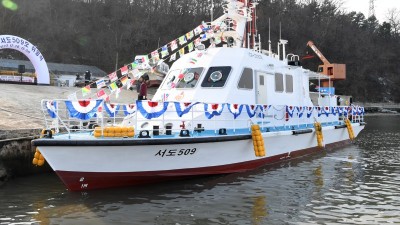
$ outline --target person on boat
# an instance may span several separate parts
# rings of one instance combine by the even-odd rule
[[[138,96],[138,100],[147,100],[147,88],[148,84],[147,84],[149,80],[149,77],[147,73],[146,73],[142,75],[139,79],[140,86]]]

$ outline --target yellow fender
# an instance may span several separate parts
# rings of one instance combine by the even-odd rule
[[[317,143],[318,147],[320,148],[324,148],[323,136],[321,123],[317,122],[315,122],[314,125],[316,135]]]
[[[351,122],[350,121],[347,117],[345,120],[345,125],[346,125],[349,137],[349,139],[353,141],[355,138]]]
[[[40,166],[44,165],[45,159],[41,153],[40,152],[38,148],[36,148],[36,150],[34,154],[34,159],[33,157],[32,163],[33,165]]]
[[[255,124],[251,125],[251,131],[253,143],[254,150],[256,157],[262,157],[266,155],[265,150],[264,142],[263,138],[261,134],[260,128],[258,124]]]

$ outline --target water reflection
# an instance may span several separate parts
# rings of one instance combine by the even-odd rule
[[[296,160],[282,163],[245,173],[207,177],[148,186],[77,193],[66,192],[62,184],[55,175],[47,175],[15,179],[0,189],[0,224],[181,224],[308,224],[312,223],[327,224],[373,224],[400,223],[400,126],[400,117],[369,117],[367,130],[363,131],[355,144],[332,152],[326,152]]]

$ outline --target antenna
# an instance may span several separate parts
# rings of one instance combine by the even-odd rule
[[[272,55],[271,42],[271,32],[270,21],[270,17],[269,19],[269,35],[268,39],[269,47],[269,55]]]
[[[369,9],[368,18],[372,17],[370,16],[375,16],[375,12],[374,5],[375,0],[369,0]]]

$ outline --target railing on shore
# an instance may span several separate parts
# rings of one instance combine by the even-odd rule
[[[221,103],[212,103],[190,102],[192,103],[138,101],[134,104],[107,103],[102,100],[68,100],[58,99],[56,100],[42,100],[42,108],[47,129],[53,129],[58,133],[63,131],[69,133],[87,131],[93,131],[96,126],[104,127],[111,126],[121,126],[134,127],[136,134],[143,130],[152,131],[158,133],[177,133],[184,129],[188,130],[191,134],[201,131],[217,134],[221,129],[225,129],[232,133],[238,133],[249,132],[251,124],[258,123],[263,131],[276,131],[312,128],[315,121],[320,122],[324,125],[333,125],[340,124],[344,118],[348,118],[353,122],[364,122],[364,108],[356,106],[331,107],[325,106],[297,106],[275,105],[256,105]]]

